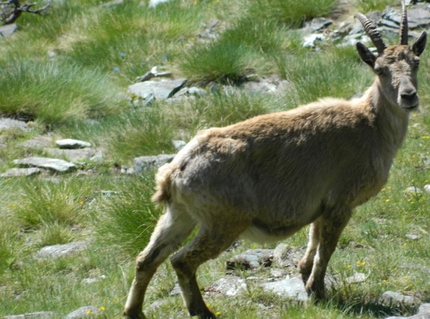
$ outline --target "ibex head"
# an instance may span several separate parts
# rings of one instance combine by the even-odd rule
[[[375,26],[367,17],[362,14],[356,14],[356,18],[362,23],[367,34],[370,38],[378,51],[378,56],[375,56],[366,46],[359,42],[355,45],[362,60],[369,65],[378,77],[380,84],[381,92],[386,100],[392,104],[397,105],[406,112],[417,109],[419,105],[419,99],[417,93],[417,74],[419,63],[419,57],[424,50],[426,45],[427,33],[423,32],[417,41],[410,48],[408,45],[408,28],[406,8],[402,1],[402,16],[399,33],[400,41],[399,45],[386,46]]]

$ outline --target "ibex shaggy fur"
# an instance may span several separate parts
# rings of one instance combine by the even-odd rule
[[[307,251],[298,266],[307,290],[317,298],[324,298],[324,279],[328,262],[337,244],[340,234],[349,221],[354,207],[364,203],[377,194],[386,182],[395,154],[401,146],[407,131],[409,113],[418,108],[417,77],[419,58],[426,45],[426,32],[412,46],[408,48],[406,11],[403,5],[403,16],[400,32],[400,44],[386,47],[375,27],[363,14],[356,15],[379,52],[375,57],[363,43],[357,43],[357,50],[362,60],[370,66],[376,75],[373,85],[361,97],[350,101],[328,98],[285,112],[263,115],[223,128],[213,128],[199,132],[177,155],[172,162],[160,168],[157,175],[157,191],[152,199],[166,205],[166,212],[160,218],[147,247],[138,255],[135,276],[123,314],[129,318],[145,318],[142,312],[143,299],[149,282],[159,265],[176,250],[197,226],[198,234],[171,258],[189,314],[204,319],[216,317],[203,301],[196,279],[196,270],[202,263],[217,256],[226,249],[239,237],[261,242],[280,240],[292,235],[306,225],[311,224]]]

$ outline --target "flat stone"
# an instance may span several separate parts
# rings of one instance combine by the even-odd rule
[[[368,277],[367,275],[363,273],[355,272],[355,274],[354,275],[347,278],[346,277],[346,282],[351,284],[354,283],[359,283],[364,282],[367,278]]]
[[[425,303],[420,306],[417,314],[407,317],[399,317],[393,316],[385,318],[386,319],[430,319],[430,303]]]
[[[31,313],[16,315],[5,316],[4,319],[49,319],[54,318],[54,313],[52,312],[34,312],[32,313]]]
[[[36,167],[48,169],[63,173],[68,172],[75,169],[76,167],[75,165],[66,161],[59,159],[39,157],[29,157],[27,158],[14,160],[13,163],[19,165],[30,167]]]
[[[13,168],[0,175],[2,177],[26,177],[38,174],[42,171],[38,168]]]
[[[57,146],[61,149],[72,149],[89,148],[91,147],[91,143],[84,141],[73,139],[61,139],[63,140],[58,140],[55,142]]]
[[[5,37],[3,38],[9,37],[14,33],[16,32],[18,28],[16,24],[10,24],[8,25],[0,26],[0,38]]]
[[[73,242],[68,244],[58,245],[47,246],[38,251],[36,255],[37,258],[57,258],[62,257],[84,250],[88,245],[88,243],[84,241],[80,241],[76,242]]]
[[[241,293],[247,291],[247,286],[246,281],[242,278],[235,276],[225,276],[216,281],[212,286],[205,288],[205,291],[209,293],[219,293],[226,296],[231,297],[237,296]]]
[[[391,291],[388,291],[383,293],[379,299],[379,303],[385,306],[389,307],[401,305],[402,306],[416,306],[422,302],[416,298],[409,296],[403,295],[399,293]]]
[[[304,251],[302,249],[298,249],[293,247],[289,247],[289,246],[283,243],[281,243],[274,249],[273,256],[274,261],[279,265],[283,267],[292,267],[292,268],[296,267],[298,263],[304,255]]]
[[[85,306],[76,310],[69,314],[64,318],[68,319],[72,319],[87,318],[93,316],[97,316],[101,314],[101,310],[99,308],[92,306]]]
[[[42,135],[44,136],[37,136],[28,140],[25,141],[19,144],[19,146],[26,148],[37,149],[41,149],[43,148],[52,146],[52,137]]]
[[[133,84],[128,87],[128,93],[147,100],[149,96],[153,95],[156,100],[165,100],[172,97],[176,93],[182,88],[187,81],[186,79],[177,79],[173,80],[149,81]]]
[[[175,154],[161,154],[163,155],[149,156],[142,156],[134,159],[134,163],[133,167],[134,173],[139,174],[151,169],[158,168],[167,163],[171,161],[175,156]]]
[[[309,297],[305,289],[303,282],[300,278],[295,277],[293,278],[287,278],[280,281],[269,282],[262,284],[262,288],[267,291],[273,292],[282,297],[292,299],[299,301],[308,301]]]
[[[48,148],[44,148],[43,150],[45,154],[46,154],[51,157],[60,158],[65,158],[71,162],[75,162],[81,160],[88,160],[95,156],[97,154],[97,150],[93,149],[94,148],[74,149],[64,149]]]
[[[271,266],[273,259],[273,249],[251,249],[244,252],[229,259],[226,263],[226,270],[234,270],[238,269],[240,270],[255,269],[261,266]]]
[[[30,126],[29,128],[26,122],[18,120],[7,118],[0,118],[0,131],[3,130],[17,129],[21,131],[27,132],[31,131],[31,130]]]

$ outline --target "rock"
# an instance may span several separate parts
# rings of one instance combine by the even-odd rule
[[[288,272],[284,269],[275,268],[271,268],[270,271],[271,276],[276,278],[283,277],[287,276]]]
[[[239,255],[233,257],[226,261],[226,270],[234,270],[239,269],[243,270],[250,269],[255,269],[261,266],[266,267],[272,265],[273,255],[273,249],[251,249],[246,251]]]
[[[26,177],[38,174],[42,171],[38,168],[13,168],[0,175],[2,177]]]
[[[307,36],[304,37],[302,45],[304,46],[302,47],[307,47],[311,48],[315,47],[317,42],[324,41],[326,38],[324,34],[322,33],[317,33],[315,34],[311,34]]]
[[[417,314],[409,317],[393,317],[395,316],[384,318],[387,319],[430,319],[430,303],[425,303],[420,306]]]
[[[150,169],[158,168],[167,163],[171,161],[175,156],[175,154],[161,154],[163,155],[149,156],[142,156],[134,159],[134,163],[133,167],[134,173],[139,174],[144,172]]]
[[[48,169],[58,172],[62,173],[72,171],[77,167],[75,165],[66,161],[59,159],[39,157],[29,157],[27,158],[14,160],[13,163],[19,165],[30,167],[36,167]]]
[[[156,100],[165,100],[172,97],[176,93],[182,88],[187,81],[186,79],[176,79],[174,80],[148,81],[134,84],[128,87],[128,93],[136,96],[142,99],[147,100],[152,93]]]
[[[31,129],[26,123],[26,122],[18,120],[6,118],[0,118],[0,131],[4,130],[17,129],[21,131],[28,132],[32,131],[31,130]]]
[[[292,267],[292,268],[296,267],[298,263],[304,255],[304,251],[296,249],[297,248],[289,247],[288,245],[281,243],[274,250],[273,256],[274,258],[274,262],[283,267]]]
[[[181,140],[172,140],[173,146],[174,144],[175,149],[179,150],[183,148],[187,143],[185,141]]]
[[[399,293],[391,291],[386,291],[388,292],[383,293],[379,299],[379,303],[384,306],[388,307],[397,306],[407,306],[411,307],[416,306],[421,303],[418,299],[410,296],[403,295]]]
[[[430,12],[420,7],[413,7],[408,10],[408,23],[409,29],[424,28],[430,26]],[[387,7],[382,14],[382,18],[379,23],[386,26],[393,28],[398,28],[400,24],[401,18],[401,11],[390,7]]]
[[[9,37],[14,33],[16,32],[18,28],[16,24],[8,24],[10,25],[6,25],[0,26],[0,38],[4,38]]]
[[[305,25],[305,27],[309,27],[313,32],[322,30],[323,29],[332,24],[333,22],[332,20],[321,17],[319,18],[315,18],[309,23]]]
[[[412,234],[406,234],[405,237],[411,240],[416,241],[420,239],[421,237],[420,235]]]
[[[101,314],[101,310],[93,306],[85,306],[76,310],[69,314],[64,318],[69,319],[87,318],[92,316],[90,315],[96,316]]]
[[[172,1],[170,0],[150,0],[148,6],[148,7],[153,8],[162,3],[166,3]]]
[[[109,7],[121,4],[125,3],[124,2],[124,0],[115,0],[101,4],[102,7]]]
[[[19,315],[15,315],[5,316],[4,319],[50,319],[54,318],[54,313],[52,312],[36,312],[32,313],[23,314]]]
[[[351,284],[354,283],[360,283],[365,281],[368,277],[367,275],[363,273],[355,272],[355,274],[354,275],[347,278],[346,277],[346,282]]]
[[[18,145],[25,148],[36,149],[41,149],[47,147],[51,147],[52,145],[52,137],[44,135],[40,136],[37,136],[21,143]]]
[[[430,184],[426,184],[423,188],[425,192],[430,193]]]
[[[273,292],[282,297],[292,299],[299,301],[308,301],[309,299],[308,295],[305,289],[303,282],[300,278],[295,277],[293,278],[287,278],[280,281],[270,282],[262,284],[262,288],[267,291]]]
[[[420,188],[412,186],[411,186],[407,188],[406,187],[405,192],[416,194],[418,194],[422,193],[422,190]]]
[[[88,243],[84,241],[80,241],[76,242],[73,242],[68,244],[48,246],[42,248],[36,255],[37,258],[56,258],[63,257],[69,255],[73,253],[79,252],[85,249],[88,245]]]
[[[232,297],[236,296],[241,293],[247,291],[247,285],[245,280],[241,278],[236,276],[232,276],[228,275],[228,276],[223,277],[218,280],[211,286],[205,288],[205,291],[209,293],[219,293],[226,296]]]
[[[76,162],[80,160],[89,160],[93,157],[98,153],[97,150],[91,148],[77,149],[64,149],[48,148],[44,148],[43,151],[46,154],[51,157],[60,158],[65,158],[70,161],[72,162]]]
[[[57,146],[61,149],[74,149],[89,148],[91,147],[91,143],[79,140],[73,139],[61,139],[63,140],[58,140],[55,142]]]

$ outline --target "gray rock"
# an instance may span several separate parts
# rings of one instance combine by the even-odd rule
[[[23,314],[19,315],[15,315],[5,316],[4,319],[50,319],[54,318],[54,313],[52,312],[36,312],[32,313]]]
[[[175,156],[175,154],[161,154],[163,155],[149,156],[142,156],[134,159],[134,162],[133,167],[134,173],[139,174],[151,169],[158,168],[167,163],[171,161]]]
[[[60,158],[65,158],[68,160],[72,162],[76,162],[80,160],[88,160],[95,156],[98,153],[97,150],[91,148],[79,149],[64,149],[48,148],[44,148],[43,151],[46,154],[51,157]]]
[[[380,304],[387,307],[397,306],[401,305],[402,306],[410,306],[410,307],[419,305],[422,302],[416,298],[409,296],[403,295],[399,293],[391,291],[387,291],[380,296],[379,301]]]
[[[333,21],[332,20],[321,17],[317,18],[315,18],[309,23],[305,26],[312,29],[312,31],[319,31],[325,28],[333,23]]]
[[[6,118],[0,118],[0,131],[3,130],[17,129],[21,131],[27,132],[31,131],[31,129],[26,123],[26,122],[18,120]]]
[[[316,34],[311,34],[307,36],[304,37],[302,45],[304,46],[302,47],[308,47],[312,48],[316,46],[317,42],[320,42],[325,40],[326,38],[324,34],[322,33],[314,33]]]
[[[38,168],[13,168],[0,175],[2,177],[26,177],[38,174],[42,171]]]
[[[63,140],[58,140],[55,142],[57,146],[61,149],[74,149],[89,148],[91,147],[91,143],[79,140],[73,139],[61,139]]]
[[[14,33],[16,32],[18,28],[16,24],[10,24],[8,25],[0,26],[0,38],[4,38],[9,37]]]
[[[430,303],[425,303],[420,306],[417,314],[409,317],[398,317],[392,316],[393,317],[388,317],[385,319],[430,319]]]
[[[430,193],[430,184],[426,184],[423,188],[425,192]]]
[[[181,140],[172,140],[172,142],[175,148],[178,150],[182,149],[187,143],[185,141]]]
[[[225,276],[216,281],[212,286],[204,288],[206,292],[213,293],[219,293],[226,296],[233,297],[238,295],[243,292],[247,292],[247,285],[245,280],[239,277],[235,276]]]
[[[287,278],[283,280],[279,281],[270,282],[262,284],[262,288],[267,291],[273,292],[282,297],[304,302],[310,300],[304,286],[303,281],[299,278],[295,277],[293,278]]]
[[[47,147],[51,147],[52,145],[52,137],[44,135],[40,136],[37,136],[21,143],[18,145],[25,148],[37,149],[41,149]]]
[[[84,306],[74,311],[66,316],[66,319],[75,319],[91,317],[91,315],[92,315],[96,316],[101,314],[101,310],[93,306]]]
[[[170,0],[150,0],[148,6],[151,8],[153,8],[162,3],[166,3],[172,1]]]
[[[79,241],[77,242],[73,242],[68,244],[48,246],[42,248],[42,249],[37,252],[36,257],[44,259],[49,258],[56,258],[63,257],[69,255],[73,253],[79,252],[85,249],[88,245],[88,243],[84,241]]]
[[[227,270],[246,269],[255,269],[261,266],[265,266],[266,267],[271,265],[273,260],[273,249],[251,249],[246,251],[241,254],[235,256],[226,261],[226,266]]]
[[[14,164],[19,165],[30,167],[36,167],[53,170],[57,172],[61,172],[62,173],[72,171],[77,167],[75,165],[66,161],[59,159],[39,157],[28,157],[28,158],[13,160]]]
[[[405,192],[411,193],[414,194],[418,194],[422,193],[422,190],[420,188],[412,186],[411,186],[407,188],[406,188]]]
[[[102,7],[109,7],[121,4],[125,3],[124,2],[124,0],[115,0],[105,3],[101,4]]]
[[[174,80],[148,81],[134,84],[128,87],[128,93],[136,96],[143,99],[147,99],[149,94],[153,94],[156,100],[165,100],[172,97],[176,93],[182,88],[187,81],[186,79],[176,79]]]
[[[296,267],[298,263],[304,255],[304,251],[293,247],[289,247],[289,246],[283,243],[281,243],[275,248],[273,253],[274,261],[274,262],[283,267]]]
[[[346,282],[351,284],[354,283],[359,283],[364,282],[367,278],[369,276],[363,273],[355,272],[355,274],[354,275],[347,278],[346,277]]]

